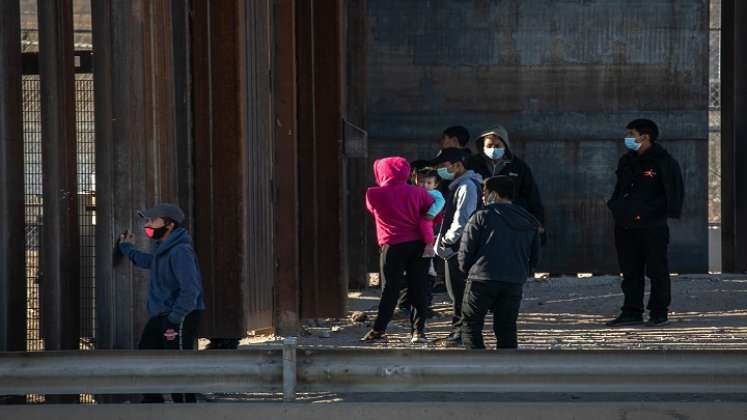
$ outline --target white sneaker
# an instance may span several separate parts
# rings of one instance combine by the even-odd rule
[[[421,332],[417,332],[412,334],[411,340],[411,344],[424,344],[428,343],[428,341],[425,334]]]

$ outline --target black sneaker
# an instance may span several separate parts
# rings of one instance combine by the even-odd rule
[[[639,325],[643,324],[643,317],[640,315],[630,315],[622,314],[614,319],[606,322],[606,326],[612,327],[625,326]]]
[[[372,329],[360,340],[363,342],[374,342],[378,341],[383,340],[387,337],[386,336],[385,332],[382,332],[376,331]]]
[[[666,315],[651,315],[645,325],[648,327],[655,327],[665,325],[669,323],[668,316]]]

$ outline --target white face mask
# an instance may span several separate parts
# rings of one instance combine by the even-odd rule
[[[505,148],[497,147],[498,148],[489,147],[485,147],[484,149],[484,153],[489,159],[494,160],[498,160],[502,158],[505,154]]]
[[[483,197],[483,202],[485,206],[488,206],[497,202],[497,198],[495,194],[494,193],[490,193],[484,196]]]

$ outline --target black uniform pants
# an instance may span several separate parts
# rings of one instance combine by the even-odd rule
[[[460,270],[457,256],[454,256],[445,261],[445,280],[448,294],[452,301],[453,316],[452,317],[452,335],[456,337],[461,337],[462,331],[462,305],[464,296],[466,281],[466,275]]]
[[[645,276],[649,277],[651,284],[651,291],[648,306],[652,316],[666,315],[671,301],[671,282],[668,261],[669,230],[667,225],[655,227],[636,229],[626,229],[618,227],[615,230],[615,240],[620,268],[623,274],[622,289],[625,296],[622,312],[626,315],[641,315],[644,311]]]
[[[166,314],[162,314],[152,318],[147,322],[141,336],[139,343],[138,348],[143,350],[152,349],[193,350],[195,347],[200,318],[201,318],[201,311],[193,311],[188,314],[180,325],[174,325],[169,322]],[[196,402],[196,398],[195,394],[172,394],[172,399],[175,403],[186,402]],[[162,403],[164,400],[162,394],[143,394],[143,403]],[[167,340],[163,333],[170,328],[174,328],[178,335],[172,340]]]
[[[463,341],[465,349],[484,349],[485,347],[482,333],[486,316],[489,311],[494,313],[493,327],[497,341],[497,349],[512,349],[517,348],[517,320],[523,293],[523,285],[513,283],[493,281],[473,281],[469,280],[466,285],[462,310],[463,318]]]
[[[413,331],[424,331],[425,327],[426,306],[426,277],[428,269],[428,259],[421,257],[425,246],[421,240],[393,245],[384,245],[381,250],[380,259],[380,274],[383,287],[382,296],[379,304],[377,317],[373,329],[381,332],[385,331],[392,317],[398,301],[403,284],[407,285],[407,294],[409,302],[413,309],[410,315],[411,324]]]

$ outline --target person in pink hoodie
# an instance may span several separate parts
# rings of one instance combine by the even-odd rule
[[[412,343],[422,343],[427,342],[425,335],[426,295],[426,279],[429,259],[422,258],[425,244],[420,225],[434,201],[425,189],[407,183],[411,170],[408,161],[401,157],[390,157],[375,161],[373,168],[376,182],[378,186],[369,188],[366,194],[366,205],[376,221],[378,243],[381,247],[380,264],[380,280],[384,286],[376,320],[371,330],[361,339],[368,342],[384,339],[387,326],[391,319],[398,300],[403,280],[407,285],[410,302],[413,308],[410,319],[411,323]]]

